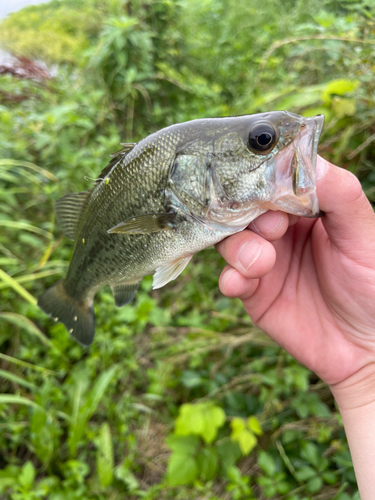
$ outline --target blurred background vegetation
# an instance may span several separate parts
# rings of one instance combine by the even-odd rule
[[[216,285],[223,262],[212,248],[197,255],[183,275],[162,290],[151,291],[151,278],[145,278],[133,304],[116,310],[109,288],[101,290],[95,304],[97,326],[94,344],[87,351],[72,341],[62,325],[52,323],[36,306],[36,298],[66,272],[73,244],[62,236],[54,221],[53,203],[64,194],[88,189],[120,142],[136,141],[164,126],[191,119],[285,109],[308,116],[322,112],[327,118],[319,153],[359,176],[370,199],[375,199],[375,36],[375,11],[371,0],[106,0],[56,0],[12,14],[0,24],[0,45],[19,59],[0,67],[0,496],[1,500],[195,499],[218,500],[284,499],[289,500],[359,500],[351,460],[340,419],[328,388],[257,329],[246,316],[239,302],[222,297]]]

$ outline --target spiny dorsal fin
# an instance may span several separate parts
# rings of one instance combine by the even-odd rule
[[[136,143],[121,143],[122,149],[121,149],[110,155],[112,158],[107,166],[102,170],[94,184],[96,185],[100,183],[111,171],[114,166],[118,163],[119,159],[118,157],[121,155],[126,156],[136,145]]]
[[[75,239],[78,223],[90,199],[93,189],[93,187],[87,191],[78,193],[68,194],[58,200],[55,204],[55,210],[57,222],[63,233],[69,238],[73,240]]]
[[[135,147],[136,143],[120,143],[122,147],[122,148],[109,156],[114,157],[116,157],[120,155],[121,154],[127,154]]]

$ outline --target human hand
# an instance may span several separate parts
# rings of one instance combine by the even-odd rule
[[[320,208],[326,215],[320,219],[299,218],[280,212],[267,212],[251,223],[248,229],[224,240],[217,245],[217,249],[228,263],[221,275],[219,284],[222,292],[229,297],[239,297],[253,321],[300,362],[312,370],[330,386],[335,395],[345,392],[345,403],[353,406],[365,404],[370,399],[375,401],[375,215],[356,177],[318,157],[317,174],[317,190]]]

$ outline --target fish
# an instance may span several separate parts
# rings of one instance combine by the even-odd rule
[[[70,334],[85,347],[92,343],[95,331],[93,300],[96,292],[106,284],[112,289],[116,306],[121,307],[132,301],[144,276],[153,274],[153,288],[158,289],[178,277],[188,264],[194,254],[246,228],[252,220],[268,210],[278,210],[304,217],[321,217],[316,190],[316,170],[317,148],[324,121],[323,115],[307,118],[285,111],[273,111],[265,113],[232,117],[198,119],[166,127],[135,144],[122,144],[122,148],[114,154],[91,188],[84,192],[67,194],[55,203],[56,220],[64,234],[75,242],[73,253],[66,277],[44,292],[38,300],[39,307],[56,321],[63,323]]]

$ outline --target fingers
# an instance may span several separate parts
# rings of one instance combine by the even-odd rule
[[[357,178],[349,172],[341,168],[337,167],[318,157],[317,168],[317,192],[319,200],[319,207],[326,215],[321,220],[330,239],[340,250],[351,254],[361,248],[365,248],[370,244],[375,246],[375,216],[372,208],[365,195]],[[371,262],[374,257],[369,255]]]
[[[224,268],[219,281],[219,287],[223,294],[229,297],[238,297],[243,300],[249,298],[255,291],[259,282],[259,278],[268,273],[274,266],[276,259],[276,253],[274,247],[270,242],[281,238],[285,233],[289,226],[297,222],[300,218],[280,212],[269,211],[254,220],[249,226],[249,230],[245,230],[226,239],[216,245],[218,251],[228,263],[229,265]]]
[[[254,232],[248,230],[244,230],[218,243],[216,247],[218,251],[230,266],[236,269],[246,278],[258,278],[265,275],[271,270],[275,263],[276,257],[276,253],[273,245]]]
[[[294,225],[299,221],[301,217],[297,216],[298,215],[293,215],[289,214],[289,226],[293,226]]]
[[[249,224],[249,228],[264,238],[268,241],[274,241],[278,239],[284,235],[288,227],[289,223],[288,214],[278,211],[268,211],[257,218]]]
[[[226,266],[223,271],[220,277],[219,282],[219,287],[222,293],[228,297],[232,298],[237,297],[243,300],[247,299],[255,292],[257,288],[259,283],[259,279],[250,279],[246,278],[235,269],[230,266]]]

